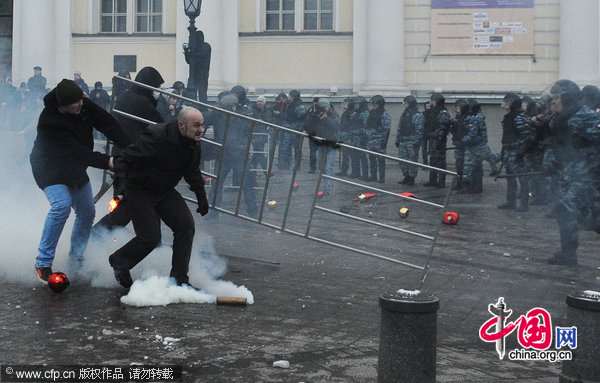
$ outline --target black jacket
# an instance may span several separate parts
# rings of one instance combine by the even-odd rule
[[[120,147],[126,146],[129,141],[118,124],[111,115],[88,98],[83,98],[83,106],[80,115],[73,115],[59,112],[57,104],[55,89],[44,97],[44,108],[40,115],[37,128],[37,137],[30,158],[34,178],[38,186],[42,189],[51,185],[62,184],[72,187],[79,188],[90,182],[85,169],[89,166],[104,169],[108,169],[109,155],[93,151],[93,127],[103,133]]]
[[[184,137],[180,134],[176,121],[171,123],[148,126],[135,143],[125,148],[114,158],[116,183],[121,185],[125,179],[128,186],[157,193],[163,193],[172,189],[184,178],[198,198],[205,195],[204,186],[204,181],[199,168],[200,164],[201,150],[200,143]]]
[[[149,89],[144,88],[134,85],[117,99],[115,107],[117,110],[143,118],[156,124],[164,122],[164,121],[157,109],[157,101],[153,96],[153,91]],[[148,125],[148,123],[141,122],[115,113],[115,117],[131,141],[134,142],[139,135],[143,132]],[[135,81],[157,88],[164,82],[159,73],[154,68],[148,67],[144,67],[136,76]]]
[[[305,130],[317,144],[326,144],[330,145],[334,144],[339,140],[338,136],[340,127],[338,121],[339,117],[331,108],[326,118],[320,119],[317,113],[307,113],[304,125]],[[324,141],[313,138],[315,137],[322,138]]]

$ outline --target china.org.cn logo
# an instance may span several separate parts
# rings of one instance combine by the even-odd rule
[[[572,359],[572,351],[559,349],[565,345],[571,350],[577,347],[577,327],[555,327],[555,341],[554,346],[556,350],[548,350],[553,343],[553,329],[550,315],[545,309],[537,307],[528,311],[526,315],[521,315],[517,320],[508,322],[507,319],[512,315],[512,310],[507,310],[504,298],[500,297],[496,304],[489,304],[488,309],[492,317],[480,327],[479,336],[485,342],[495,343],[497,352],[501,361],[504,357],[506,352],[505,347],[505,338],[517,329],[518,342],[523,348],[508,351],[508,359],[513,360],[545,360],[554,362]]]

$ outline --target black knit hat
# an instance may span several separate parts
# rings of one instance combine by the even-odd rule
[[[83,98],[83,92],[79,85],[72,80],[67,79],[63,79],[56,87],[56,98],[58,106],[65,106],[70,105],[77,102]]]

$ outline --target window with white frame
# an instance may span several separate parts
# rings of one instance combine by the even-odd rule
[[[164,20],[163,0],[97,0],[99,5],[99,27],[98,29],[100,33],[162,33]]]
[[[317,31],[329,31],[333,30],[333,0],[304,0],[304,30]]]
[[[127,0],[101,0],[100,9],[100,32],[109,33],[127,33]]]
[[[147,32],[154,33],[158,33],[162,32],[162,12],[163,4],[162,0],[136,0],[136,22],[135,31],[139,33]]]
[[[287,30],[295,30],[295,0],[266,0],[266,30],[270,31]]]
[[[265,31],[334,31],[334,0],[265,0]]]

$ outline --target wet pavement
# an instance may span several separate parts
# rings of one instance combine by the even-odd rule
[[[185,382],[377,382],[380,313],[378,296],[401,289],[413,289],[421,271],[301,238],[222,214],[218,220],[197,219],[197,236],[208,234],[213,237],[218,254],[227,260],[227,271],[221,278],[246,287],[253,293],[255,304],[246,306],[219,306],[212,304],[181,304],[152,307],[133,307],[122,304],[119,298],[127,292],[116,286],[96,287],[75,283],[62,294],[56,294],[45,287],[31,283],[4,282],[1,290],[0,329],[0,363],[4,367],[12,363],[39,365],[182,365]],[[533,206],[529,212],[499,211],[495,205],[504,202],[505,182],[485,175],[483,195],[451,195],[449,210],[460,213],[458,225],[442,226],[431,261],[431,270],[421,290],[439,297],[437,348],[437,382],[557,382],[562,363],[499,360],[493,343],[486,343],[479,339],[479,327],[491,317],[486,308],[501,296],[517,316],[535,307],[545,308],[551,314],[553,326],[566,324],[566,296],[575,291],[600,289],[599,235],[582,232],[578,267],[547,266],[546,260],[558,247],[558,231],[555,221],[544,217],[547,207]],[[417,245],[409,236],[375,236],[378,230],[353,223],[330,224],[320,228],[349,243],[359,241],[357,245],[383,252],[409,253]],[[396,215],[397,207],[376,196],[368,205],[370,216],[391,218]],[[357,193],[356,187],[336,186],[329,202],[357,208],[349,199]],[[423,187],[424,172],[420,172],[417,185],[405,190],[441,202],[443,191]],[[400,175],[395,165],[389,165],[386,186],[396,190]],[[505,340],[507,349],[519,348],[514,333]],[[286,369],[273,367],[273,361],[286,360],[291,366]],[[300,172],[297,178],[301,184],[308,173]],[[365,232],[372,240],[356,239]],[[410,260],[420,259],[418,255],[409,255]]]

